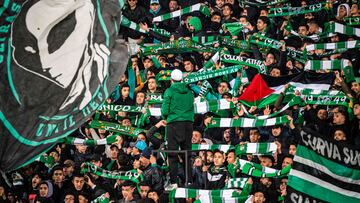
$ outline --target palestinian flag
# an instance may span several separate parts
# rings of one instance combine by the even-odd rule
[[[289,75],[278,77],[274,77],[267,75],[263,74],[259,74],[255,75],[247,88],[244,92],[239,98],[240,102],[247,106],[256,106],[259,108],[263,108],[267,105],[273,105],[277,99],[279,95],[284,89],[285,85],[289,83],[292,86],[299,90],[305,88],[309,89],[324,90],[328,91],[336,76],[332,73],[318,73],[309,71],[296,74]]]
[[[352,146],[327,138],[308,128],[303,128],[300,134],[302,138],[298,145],[292,168],[289,174],[287,190],[287,198],[285,202],[360,202],[360,163],[359,156],[360,152]]]

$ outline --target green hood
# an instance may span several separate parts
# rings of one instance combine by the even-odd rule
[[[198,32],[202,29],[202,25],[201,20],[197,17],[196,16],[192,17],[189,21],[189,25],[193,26],[195,30],[194,32]]]

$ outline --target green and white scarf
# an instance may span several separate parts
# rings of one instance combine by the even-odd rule
[[[157,28],[148,28],[151,30],[156,33],[158,33],[158,34],[168,38],[170,38],[171,34],[171,33],[163,29]]]
[[[236,188],[234,189],[242,188],[240,189],[244,188],[248,180],[248,178],[232,178],[230,179],[226,182],[225,189],[229,189]]]
[[[304,70],[316,70],[314,71],[321,70],[339,70],[343,69],[347,66],[349,65],[349,60],[345,59],[336,59],[334,60],[326,60],[328,61],[320,60],[311,60],[307,61],[305,65]]]
[[[199,114],[203,114],[209,112],[209,111],[214,112],[220,110],[230,109],[235,108],[235,106],[233,102],[230,102],[225,99],[222,99],[218,100],[214,100],[199,102],[194,103],[194,109],[195,113]]]
[[[243,23],[242,25],[240,22],[235,22],[231,23],[225,23],[222,25],[223,29],[225,29],[229,31],[232,36],[236,36],[240,34],[239,33],[244,29]]]
[[[283,124],[289,122],[288,118],[285,116],[282,116],[273,118],[265,119],[258,119],[244,118],[242,117],[237,119],[229,118],[213,118],[207,127],[209,128],[228,127],[248,127],[246,128],[254,127],[271,126]]]
[[[310,5],[303,7],[294,7],[276,8],[270,8],[268,16],[269,18],[274,17],[280,17],[285,16],[298,15],[302,14],[318,12],[324,9],[328,9],[327,8],[325,3],[320,3],[316,4]]]
[[[163,95],[159,93],[149,93],[145,96],[147,97],[147,102],[149,105],[156,104],[162,104],[163,100]]]
[[[357,17],[348,17],[344,18],[344,22],[345,21],[347,25],[351,26],[355,25],[354,26],[360,25],[360,16],[355,16]]]
[[[201,44],[205,46],[210,46],[214,44],[215,43],[219,42],[219,36],[195,36],[191,38],[191,40],[197,43]]]
[[[246,0],[241,0],[240,2],[239,0],[240,7],[244,8],[246,4],[247,5],[250,5],[258,7],[265,7],[279,4],[287,2],[289,0],[282,0],[266,1],[259,1],[253,2]]]
[[[143,180],[143,175],[138,173],[137,170],[123,171],[109,171],[96,166],[94,164],[87,162],[85,162],[83,167],[81,171],[81,173],[91,173],[98,176],[105,178],[119,180],[129,180],[134,182],[137,184],[141,181]]]
[[[309,57],[307,56],[304,57],[304,52],[303,52],[289,48],[290,47],[286,47],[287,55],[289,57],[304,64],[306,63],[305,57]]]
[[[250,58],[247,58],[239,56],[226,54],[222,54],[220,57],[221,62],[236,64],[253,67],[254,68],[258,69],[259,72],[265,74],[267,73],[267,68],[264,63],[263,61],[258,60]]]
[[[193,5],[182,9],[161,15],[154,18],[153,17],[153,22],[161,22],[169,19],[174,18],[190,13],[197,11],[199,11],[203,14],[207,16],[211,16],[210,11],[208,7],[206,5],[198,3],[198,4]]]
[[[106,138],[97,140],[87,139],[83,139],[72,137],[68,137],[64,138],[62,142],[67,143],[65,144],[76,145],[84,145],[89,146],[106,145],[110,145],[118,140],[115,139],[121,135],[111,135],[107,137]]]
[[[307,51],[320,50],[318,49],[326,50],[330,50],[347,49],[360,48],[360,43],[358,40],[355,40],[351,41],[341,42],[333,43],[329,43],[315,44],[307,45],[306,48]]]
[[[269,47],[275,49],[280,49],[282,45],[286,44],[283,42],[278,41],[274,39],[264,36],[260,34],[256,33],[256,34],[250,36],[249,42],[255,44],[262,46]]]
[[[242,173],[250,176],[257,177],[270,177],[268,178],[282,177],[286,176],[290,171],[291,167],[291,165],[288,166],[280,170],[274,169],[269,167],[265,167],[259,164],[255,163],[245,160],[241,159],[237,159],[236,162],[236,164],[234,166],[235,169],[240,169]]]
[[[325,32],[328,33],[337,33],[344,34],[349,36],[353,36],[354,35],[360,37],[360,30],[359,28],[355,28],[338,23],[334,22],[330,22],[330,23],[325,24]]]
[[[146,33],[146,31],[140,28],[140,26],[134,22],[129,20],[129,19],[122,15],[121,24],[123,26],[131,29],[142,33]]]
[[[215,150],[219,150],[226,153],[231,149],[234,149],[235,147],[231,145],[214,144],[211,145],[207,144],[192,144],[192,150],[198,150],[200,151],[205,150],[209,150],[213,151]]]
[[[138,134],[142,132],[146,132],[145,130],[138,128],[123,126],[117,123],[113,123],[104,121],[93,120],[92,122],[91,120],[90,126],[91,128],[95,128],[105,130],[112,132],[116,132],[122,134],[132,137],[137,137]]]
[[[188,84],[196,82],[213,78],[221,76],[230,74],[236,72],[240,69],[241,69],[241,66],[237,65],[233,65],[235,66],[225,67],[221,68],[223,69],[204,71],[206,72],[200,72],[191,73],[184,78],[183,81],[184,83]]]
[[[266,143],[246,143],[242,145],[236,145],[235,152],[235,153],[237,156],[247,154],[259,155],[264,154],[268,154],[275,153],[277,148],[277,145],[274,143],[268,143],[264,142]]]
[[[91,203],[109,203],[110,199],[109,201],[109,198],[105,197],[105,193],[103,194],[91,201]]]
[[[217,51],[210,59],[210,60],[205,63],[203,67],[206,70],[210,69],[216,65],[220,58],[220,51]]]
[[[239,40],[233,39],[226,37],[220,37],[220,45],[229,48],[236,49],[240,49],[240,51],[249,51],[250,47],[249,42],[244,40]]]
[[[185,40],[181,39],[182,40],[176,40],[165,43],[158,44],[150,46],[142,46],[140,47],[141,53],[143,56],[150,55],[158,55],[172,53],[185,53],[194,51],[205,52],[213,52],[216,50],[212,48],[204,46],[193,41],[189,40]]]
[[[97,109],[99,111],[106,112],[110,111],[115,112],[142,112],[143,108],[143,107],[140,106],[136,107],[138,106],[122,105],[105,104],[101,106]]]

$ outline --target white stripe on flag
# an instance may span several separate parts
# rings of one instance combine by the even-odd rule
[[[220,121],[220,127],[231,127],[231,123],[232,119],[230,118],[221,118]]]
[[[161,108],[149,108],[149,109],[151,116],[161,116]]]
[[[303,89],[315,89],[313,90],[317,89],[324,90],[329,90],[330,86],[329,84],[306,84],[295,82],[290,82],[289,84],[296,87],[296,88]]]
[[[225,99],[220,99],[219,102],[219,106],[220,104],[219,109],[229,109],[230,107],[230,102],[229,102]]]
[[[359,193],[352,191],[347,190],[334,185],[328,182],[322,180],[309,174],[304,173],[304,172],[293,169],[291,169],[289,175],[290,176],[295,176],[302,179],[313,183],[332,191],[336,193],[340,193],[347,196],[352,197],[358,198],[360,197],[360,193]]]
[[[340,176],[334,173],[324,166],[313,161],[299,156],[295,156],[294,159],[294,161],[298,162],[316,169],[332,177],[341,181],[360,185],[360,180],[358,180],[352,179],[348,177]]]
[[[253,127],[254,125],[254,119],[246,118],[244,118],[243,122],[244,126],[242,127]]]
[[[106,145],[107,144],[107,140],[105,139],[100,139],[95,141],[98,143],[96,144],[101,145]]]
[[[75,146],[77,144],[83,144],[84,143],[84,139],[75,138],[74,141]]]

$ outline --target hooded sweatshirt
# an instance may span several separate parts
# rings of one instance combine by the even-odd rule
[[[161,110],[162,115],[166,120],[168,124],[173,122],[180,121],[189,121],[194,122],[194,96],[191,90],[187,88],[186,84],[178,82],[174,82],[164,93],[164,98]]]

